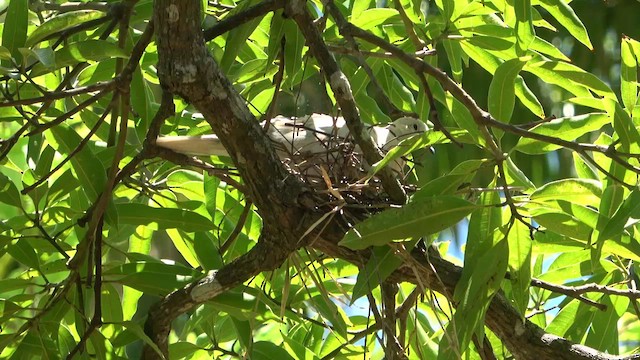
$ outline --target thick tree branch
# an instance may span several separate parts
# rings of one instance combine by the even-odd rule
[[[280,266],[292,252],[309,242],[301,241],[301,234],[321,216],[312,211],[314,199],[308,197],[304,184],[286,172],[276,155],[271,144],[244,103],[207,51],[199,24],[201,2],[189,2],[181,0],[155,0],[154,15],[159,57],[158,71],[162,86],[167,90],[186,99],[202,113],[226,147],[246,185],[247,194],[263,218],[264,227],[258,243],[248,252],[218,271],[167,296],[152,309],[144,329],[164,355],[168,354],[168,336],[172,321],[177,316],[223,292],[241,284],[260,272],[274,269]],[[486,324],[504,343],[512,354],[519,359],[620,359],[548,334],[527,320],[523,323],[520,315],[500,293],[492,301],[486,314]],[[367,145],[355,104],[350,96],[349,84],[328,51],[303,1],[287,2],[287,11],[297,22],[333,88],[351,131],[356,137],[359,145],[364,149]],[[451,297],[462,273],[460,268],[438,257],[427,258],[416,250],[410,263],[403,265],[390,276],[388,281],[400,282],[405,281],[420,284]],[[367,250],[356,252],[336,245],[345,233],[336,221],[330,221],[324,229],[321,237],[314,233],[312,246],[330,256],[348,261],[359,266],[364,266],[370,254]],[[489,117],[457,86],[451,89],[459,96],[464,95],[468,104],[478,111],[483,125]],[[145,347],[145,359],[161,358],[151,347]],[[366,152],[372,164],[379,155],[371,145]],[[393,192],[393,183],[386,178],[385,187],[388,192]],[[450,85],[445,74],[434,68],[445,83]],[[394,193],[399,199],[404,196],[400,193]],[[384,48],[392,53],[396,50]]]

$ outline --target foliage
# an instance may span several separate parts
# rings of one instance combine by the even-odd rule
[[[253,201],[256,183],[276,180],[251,178],[251,171],[237,173],[230,158],[193,159],[160,152],[151,141],[157,134],[190,135],[210,132],[201,108],[184,94],[173,94],[174,110],[162,99],[171,88],[159,74],[160,36],[168,37],[156,15],[153,28],[149,21],[166,1],[136,0],[82,2],[10,0],[3,11],[0,122],[0,358],[134,358],[167,352],[152,329],[153,311],[185,295],[187,300],[165,317],[174,319],[168,339],[169,358],[364,358],[486,358],[487,350],[499,358],[525,355],[540,334],[520,333],[511,326],[530,326],[607,354],[626,354],[637,350],[640,333],[637,281],[639,246],[640,102],[638,87],[639,42],[624,35],[616,39],[620,52],[619,78],[609,82],[572,62],[562,40],[598,52],[602,51],[570,4],[561,0],[520,1],[472,0],[309,1],[298,9],[282,1],[202,1],[205,10],[201,18],[208,50],[256,119],[279,112],[292,116],[316,111],[337,114],[335,103],[350,117],[335,86],[323,78],[333,58],[348,80],[361,120],[368,123],[385,123],[398,114],[414,114],[433,125],[434,131],[404,143],[388,156],[412,156],[416,164],[408,178],[410,197],[402,206],[380,211],[356,224],[339,195],[316,207],[324,213],[308,213],[316,227],[285,230],[298,235],[299,245],[273,267],[254,261],[255,268],[239,266],[260,248],[271,209]],[[339,244],[326,245],[307,236],[341,222],[352,225]],[[320,44],[311,41],[302,14],[312,15],[322,35]],[[217,292],[201,298],[191,291],[211,282]],[[227,286],[221,274],[236,273],[240,283]],[[574,350],[548,347],[553,359]],[[497,308],[514,323],[495,323]],[[220,83],[218,90],[234,96],[232,88]],[[329,49],[331,59],[317,55]]]

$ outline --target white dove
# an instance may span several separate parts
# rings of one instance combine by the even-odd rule
[[[274,143],[281,159],[289,165],[293,164],[299,172],[309,175],[309,169],[314,169],[313,174],[319,174],[318,166],[322,165],[325,170],[339,168],[345,169],[344,164],[349,164],[348,168],[359,168],[360,172],[368,170],[369,166],[362,158],[360,148],[355,146],[344,118],[323,114],[314,114],[296,118],[278,116],[270,120],[267,134]],[[377,146],[385,153],[402,141],[414,134],[423,133],[428,130],[426,124],[418,119],[410,117],[402,117],[384,126],[367,126],[367,130]],[[166,136],[158,138],[156,142],[158,146],[172,150],[176,152],[191,155],[202,155],[227,156],[228,153],[216,135],[204,135],[200,136]],[[405,161],[398,160],[389,164],[395,171],[401,172]],[[338,177],[348,177],[353,179],[354,174],[349,175],[341,171]],[[335,178],[336,173],[332,171]]]

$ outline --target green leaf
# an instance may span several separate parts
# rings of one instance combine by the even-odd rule
[[[445,330],[446,334],[442,338],[440,345],[440,353],[437,359],[446,359],[455,358],[454,354],[465,352],[474,334],[480,338],[484,337],[484,319],[489,303],[498,290],[508,267],[509,245],[504,233],[506,229],[499,227],[487,234],[474,234],[479,237],[480,243],[476,244],[477,251],[465,253],[465,264],[461,278],[456,286],[454,297],[458,304],[455,314]],[[490,222],[492,217],[498,212],[490,211],[475,212],[472,221]],[[485,230],[491,230],[488,226]]]
[[[517,53],[521,56],[525,55],[529,47],[535,39],[535,31],[533,25],[531,0],[516,0],[514,3],[514,7],[516,18],[515,30],[517,42],[516,43],[516,47]]]
[[[589,242],[594,229],[572,215],[562,211],[550,208],[538,208],[531,210],[531,214],[536,222],[551,231],[579,240],[586,242]]]
[[[148,225],[152,223],[157,223],[159,229],[168,229],[177,228],[188,232],[203,231],[210,231],[216,228],[211,220],[197,213],[188,210],[173,208],[159,208],[137,203],[121,203],[115,205],[119,218],[120,223],[124,224],[139,225]]]
[[[608,222],[604,226],[598,237],[599,240],[605,240],[613,238],[621,234],[630,220],[637,222],[640,217],[640,192],[638,189],[634,189],[625,200]]]
[[[5,14],[4,21],[4,25],[2,29],[2,46],[9,51],[18,64],[22,64],[22,56],[19,49],[25,46],[25,43],[27,39],[28,15],[29,2],[22,0],[11,0]],[[2,66],[7,67],[15,67],[10,61],[4,60],[2,62]]]
[[[265,360],[280,359],[285,360],[294,359],[284,348],[273,343],[268,341],[259,341],[252,344],[251,353],[250,359],[259,360]]]
[[[241,49],[246,46],[247,40],[251,34],[255,31],[264,16],[261,16],[245,23],[232,29],[227,36],[224,49],[224,53],[220,61],[220,65],[224,73],[228,73]],[[231,14],[236,13],[246,9],[251,4],[251,0],[246,2],[242,2],[239,6],[235,7]]]
[[[568,141],[572,141],[581,136],[600,129],[611,122],[609,115],[605,113],[591,113],[570,117],[559,118],[536,126],[529,131],[534,133],[553,137]],[[562,146],[530,138],[522,137],[513,149],[528,154],[541,154],[559,149]]]
[[[47,21],[39,26],[31,33],[26,41],[26,46],[31,47],[49,36],[67,29],[76,25],[100,18],[105,16],[103,12],[95,10],[81,10],[79,11],[73,11],[60,14],[53,16]]]
[[[106,172],[100,161],[94,155],[89,148],[85,146],[78,152],[73,155],[70,161],[74,171],[76,174],[84,192],[87,196],[90,202],[95,201],[104,189],[106,182]],[[60,124],[51,128],[50,131],[45,132],[45,135],[50,144],[54,146],[58,152],[67,156],[71,155],[77,148],[82,140],[76,131],[64,124]]]
[[[302,54],[305,43],[305,38],[293,21],[286,21],[284,25],[284,34],[285,40],[284,55],[285,69],[287,76],[285,80],[286,87],[291,87],[299,81],[299,76],[301,76],[303,68],[302,59]]]
[[[593,47],[588,36],[586,28],[570,6],[562,0],[539,0],[539,2],[545,10],[547,10],[562,26],[566,28],[571,35],[586,46],[588,49],[593,50]]]
[[[481,66],[490,73],[494,74],[499,65],[501,64],[497,57],[486,51],[475,46],[470,45],[467,41],[462,41],[461,46],[464,51],[468,55]],[[525,83],[521,76],[517,76],[515,83],[515,93],[519,100],[535,115],[539,117],[544,117],[544,111],[539,101]]]
[[[395,240],[401,240],[413,237],[422,236],[436,233],[452,226],[476,209],[477,205],[457,197],[451,196],[438,196],[422,199],[418,202],[410,203],[398,209],[390,209],[375,215],[359,224],[349,231],[341,241],[340,245],[356,250],[366,248],[370,246],[380,246]]]
[[[638,99],[638,79],[637,77],[638,61],[631,44],[634,40],[624,36],[621,43],[621,99],[628,113],[631,113]]]
[[[176,263],[168,263],[152,261],[140,261],[138,262],[128,263],[116,266],[103,272],[106,281],[116,282],[149,294],[165,295],[174,290],[182,287],[192,282],[200,273],[195,270]]]
[[[532,275],[531,272],[531,262],[532,240],[530,237],[529,230],[522,222],[516,221],[508,235],[509,251],[509,259],[508,264],[511,286],[511,296],[523,320],[526,313],[529,302],[529,287]]]
[[[411,202],[418,202],[427,197],[442,195],[454,195],[462,184],[471,181],[475,174],[482,166],[488,164],[486,159],[480,160],[468,160],[459,164],[448,174],[432,180],[425,185],[414,194],[411,199]]]
[[[388,246],[382,246],[380,247],[373,247],[371,255],[364,268],[359,271],[357,277],[356,282],[353,288],[350,306],[358,299],[363,296],[372,291],[385,281],[384,280],[404,261],[395,255],[395,250]]]
[[[161,351],[158,347],[156,343],[154,343],[152,339],[147,335],[142,327],[137,323],[133,321],[125,321],[121,323],[121,324],[130,331],[132,332],[140,339],[146,344],[144,345],[151,347],[161,359],[165,359],[165,358]]]
[[[444,39],[442,42],[450,65],[454,80],[459,83],[463,82],[462,81],[463,70],[462,63],[462,55],[463,53],[459,42],[452,40],[448,39]]]
[[[386,8],[371,8],[364,11],[358,16],[355,18],[351,18],[352,24],[366,30],[379,26],[395,16],[398,17],[398,11],[394,9]]]
[[[63,47],[59,50],[55,52],[55,66],[46,66],[45,64],[39,63],[34,66],[30,74],[32,76],[39,76],[57,69],[87,61],[99,61],[114,58],[128,58],[129,54],[113,43],[103,40],[86,40],[68,44]]]
[[[537,202],[546,201],[550,201],[565,200],[572,203],[580,204],[586,206],[593,206],[600,203],[600,199],[602,195],[602,185],[599,181],[586,179],[575,179],[566,179],[550,182],[539,188],[530,195],[530,199]]]
[[[591,95],[587,89],[588,89],[600,96],[615,99],[616,96],[609,86],[596,76],[574,65],[565,62],[557,61],[550,61],[535,55],[535,59],[528,62],[524,69],[539,77],[543,81],[557,85],[572,93],[578,97],[590,97]]]
[[[5,60],[10,60],[12,59],[12,55],[9,49],[3,46],[0,46],[0,59]]]
[[[507,157],[506,163],[505,174],[507,178],[507,184],[516,186],[523,187],[528,190],[531,189],[536,189],[535,185],[513,161],[511,157]]]
[[[321,360],[321,358],[314,353],[310,348],[306,346],[302,343],[291,338],[287,336],[283,336],[283,340],[286,345],[290,350],[292,352],[296,355],[296,359]],[[270,359],[275,359],[272,356]],[[274,357],[276,358],[280,359],[280,357]],[[314,343],[310,343],[311,346]]]
[[[102,319],[106,322],[119,322],[123,321],[123,307],[122,309],[119,293],[116,289],[112,284],[103,284],[101,290]]]
[[[515,100],[515,82],[519,72],[527,62],[529,58],[515,58],[507,61],[501,64],[496,70],[489,88],[488,103],[488,109],[492,116],[498,120],[506,123],[510,122]]]
[[[18,240],[15,244],[11,245],[7,248],[7,252],[17,261],[30,268],[35,269],[39,269],[40,267],[38,256],[33,248],[29,244],[26,240]]]
[[[613,125],[616,135],[618,135],[621,147],[624,151],[636,153],[640,151],[640,134],[639,134],[635,124],[629,115],[615,99],[605,99],[604,102],[610,117],[613,118]]]
[[[16,186],[11,179],[4,175],[5,174],[0,173],[0,202],[19,208],[22,207],[20,194]]]
[[[404,156],[408,155],[417,150],[428,147],[433,144],[438,140],[444,139],[441,133],[437,133],[432,131],[424,134],[415,134],[403,140],[396,146],[387,153],[383,159],[373,165],[368,174],[371,177],[378,173],[378,171],[385,167],[391,162]]]

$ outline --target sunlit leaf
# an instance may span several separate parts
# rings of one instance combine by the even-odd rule
[[[81,10],[77,11],[71,11],[52,17],[47,21],[39,26],[31,33],[26,41],[26,46],[31,47],[49,36],[62,31],[79,24],[85,23],[89,21],[97,19],[104,16],[104,12],[93,10]]]
[[[417,202],[407,204],[401,208],[387,210],[364,221],[348,232],[340,243],[343,246],[353,249],[362,249],[371,246],[380,246],[395,240],[401,240],[413,237],[433,234],[452,226],[476,209],[477,205],[457,197],[449,196],[439,196],[422,199]]]
[[[536,126],[529,130],[534,133],[553,137],[568,141],[572,141],[583,135],[600,129],[611,122],[611,118],[606,113],[589,113],[591,114],[580,115],[571,117],[559,118]],[[514,149],[521,152],[529,154],[540,154],[552,151],[560,148],[562,146],[531,138],[522,137]]]
[[[491,114],[498,120],[506,123],[510,122],[515,100],[515,81],[518,74],[528,60],[516,58],[505,62],[497,68],[489,88],[489,94],[488,107]]]

